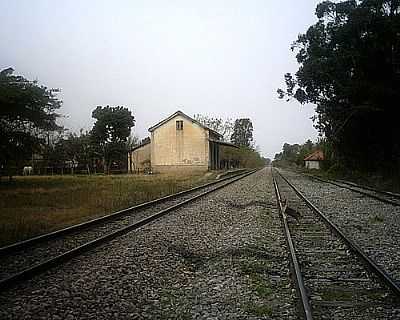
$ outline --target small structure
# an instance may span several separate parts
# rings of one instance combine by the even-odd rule
[[[315,169],[319,170],[321,167],[320,163],[322,162],[320,161],[324,161],[324,155],[322,150],[317,150],[315,151],[306,157],[304,159],[305,163],[305,167],[308,169]]]
[[[128,157],[128,172],[132,173],[136,173],[150,171],[150,167],[151,161],[150,159],[151,153],[150,139],[146,139],[147,141],[135,147],[129,152]]]
[[[148,129],[151,134],[149,142],[136,147],[128,153],[128,171],[132,173],[135,172],[145,171],[147,168],[153,172],[180,171],[200,171],[215,170],[227,167],[236,163],[229,157],[223,157],[232,153],[226,151],[232,149],[237,149],[238,147],[230,143],[221,140],[222,136],[217,132],[205,126],[196,120],[188,116],[180,111],[178,111]]]

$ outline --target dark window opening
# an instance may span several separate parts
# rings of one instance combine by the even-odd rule
[[[176,120],[176,130],[183,130],[183,122],[182,120],[178,120],[177,122]]]

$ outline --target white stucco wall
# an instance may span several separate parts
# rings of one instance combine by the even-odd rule
[[[305,161],[305,167],[308,169],[320,169],[320,165],[319,161]]]

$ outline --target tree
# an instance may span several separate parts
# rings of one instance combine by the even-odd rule
[[[79,135],[75,133],[70,133],[61,139],[57,141],[52,151],[53,156],[51,158],[54,167],[68,168],[73,175],[76,168],[83,170],[89,174],[96,171],[95,160],[99,156],[99,152],[93,142],[89,132],[84,132],[81,128]]]
[[[21,76],[15,76],[13,68],[8,68],[0,71],[0,170],[5,169],[8,173],[11,179],[12,172],[11,167],[14,166],[18,169],[20,165],[26,164],[34,152],[40,152],[51,132],[62,130],[62,127],[58,125],[56,121],[60,116],[57,111],[61,106],[62,102],[57,97],[58,89],[50,89],[37,83],[37,81],[30,81]]]
[[[285,74],[286,90],[278,89],[279,98],[294,98],[303,104],[312,103],[316,105],[315,125],[333,149],[336,160],[358,169],[362,168],[369,171],[379,169],[385,162],[398,169],[400,165],[400,148],[397,103],[400,97],[400,0],[350,0],[337,3],[330,1],[324,1],[317,6],[316,11],[318,22],[310,27],[305,34],[301,34],[291,47],[297,52],[296,58],[300,66],[295,75]]]
[[[92,116],[96,121],[91,131],[91,135],[94,143],[98,145],[103,155],[104,172],[109,172],[110,164],[114,161],[122,161],[126,158],[127,148],[126,144],[131,132],[131,128],[135,125],[135,120],[130,110],[122,106],[111,107],[107,105],[106,107],[99,106],[92,112]]]
[[[260,154],[258,150],[245,147],[241,147],[237,149],[235,148],[228,148],[228,149],[224,151],[224,156],[228,159],[233,159],[238,162],[239,166],[245,168],[255,168],[265,166],[266,164],[265,158],[263,158]]]
[[[236,119],[234,125],[233,132],[231,136],[231,142],[236,145],[239,146],[248,148],[252,148],[253,138],[253,128],[251,120],[248,118],[245,118],[241,119]]]
[[[299,144],[295,144],[291,145],[287,143],[286,142],[283,146],[282,158],[290,162],[296,162],[298,154],[299,154],[301,148]]]
[[[204,115],[199,114],[195,114],[193,118],[205,126],[217,132],[222,135],[222,139],[225,141],[229,141],[232,134],[234,125],[232,119],[229,119],[215,118]]]

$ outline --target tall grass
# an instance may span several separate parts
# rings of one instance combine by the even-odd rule
[[[209,174],[198,174],[187,176],[182,176],[171,174],[159,174],[157,175],[128,175],[94,176],[47,176],[17,177],[13,182],[0,184],[0,246],[2,246],[84,221],[163,196],[184,190],[206,182],[216,176]]]

